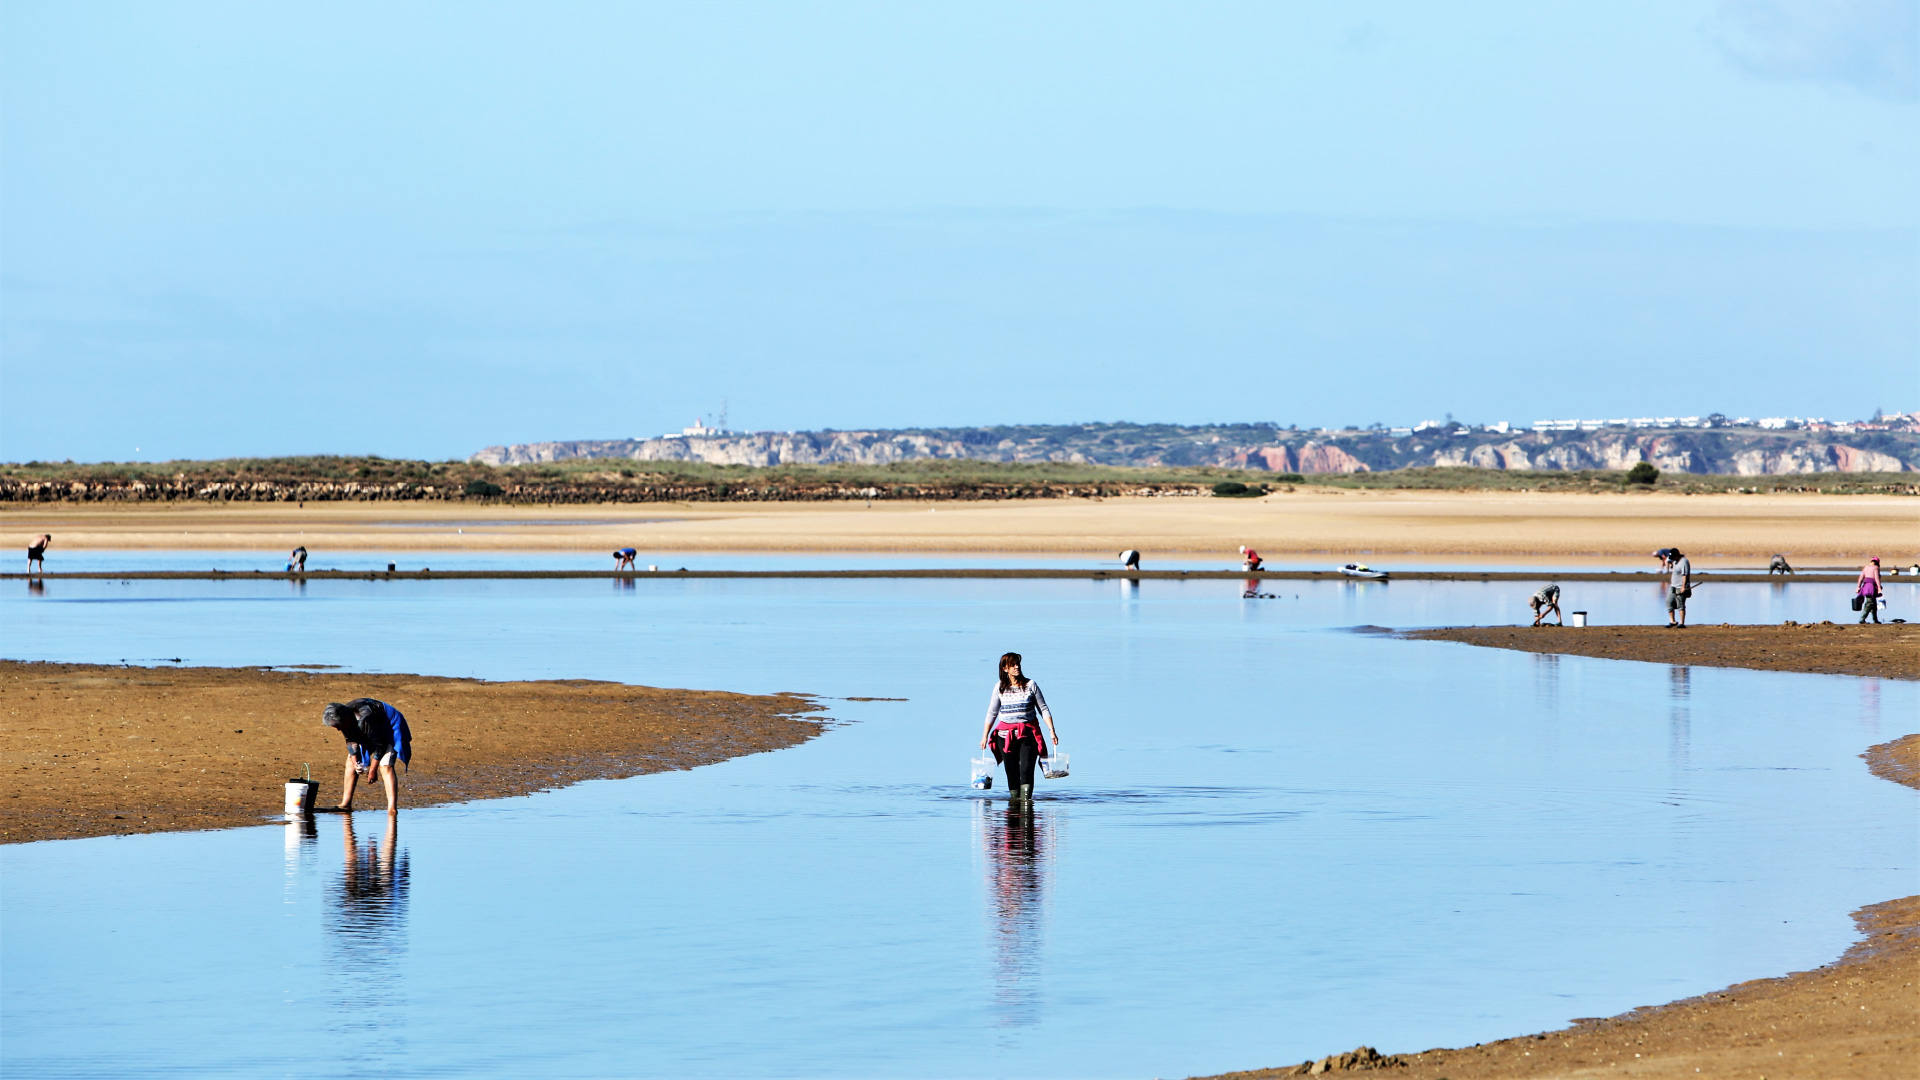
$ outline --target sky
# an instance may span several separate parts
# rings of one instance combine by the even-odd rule
[[[154,460],[326,452],[446,459],[504,442],[659,435],[726,408],[735,429],[778,430],[1114,421],[1323,425],[1704,414],[1854,417],[1920,407],[1920,4],[1910,0],[1624,0],[1614,3],[775,3],[45,4],[0,0],[0,460]]]

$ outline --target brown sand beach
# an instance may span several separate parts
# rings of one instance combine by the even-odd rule
[[[1126,548],[1165,554],[1215,552],[1230,556],[1244,543],[1268,555],[1420,553],[1425,556],[1643,557],[1658,547],[1679,546],[1701,561],[1721,556],[1761,567],[1772,552],[1786,552],[1796,562],[1855,563],[1864,553],[1920,562],[1920,499],[1899,496],[1591,494],[1304,489],[1257,498],[1135,497],[960,503],[671,503],[636,505],[530,506],[431,503],[193,504],[0,504],[0,524],[24,542],[44,532],[56,537],[48,569],[58,569],[59,551],[70,548],[311,549],[318,568],[329,550],[431,551],[435,550],[608,551],[630,545],[646,551],[736,551],[1059,552],[1109,557]]]
[[[345,753],[342,737],[320,723],[324,704],[364,696],[389,701],[408,716],[416,747],[413,765],[401,778],[401,807],[515,796],[586,780],[682,769],[801,743],[823,730],[816,703],[801,695],[754,696],[719,692],[663,689],[590,681],[495,682],[407,675],[350,675],[257,669],[128,667],[0,661],[6,723],[0,726],[0,762],[14,780],[0,804],[0,843],[261,824],[283,807],[283,783],[310,762],[323,807],[338,804]],[[384,794],[363,784],[355,806],[384,808]]]

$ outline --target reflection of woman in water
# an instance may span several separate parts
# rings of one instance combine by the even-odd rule
[[[996,998],[1003,1012],[1002,1023],[1019,1025],[1034,1022],[1038,987],[1028,978],[1038,975],[1049,836],[1047,818],[1027,801],[1004,803],[1004,810],[985,807],[985,831],[996,962]]]
[[[1032,799],[1035,762],[1047,752],[1037,720],[1044,719],[1055,743],[1060,741],[1051,713],[1037,684],[1023,676],[1021,654],[1010,652],[1000,657],[998,682],[990,700],[980,745],[982,749],[990,748],[1005,768],[1010,799],[1025,801]]]

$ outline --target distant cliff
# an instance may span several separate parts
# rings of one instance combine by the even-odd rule
[[[976,428],[762,433],[536,443],[487,447],[470,460],[496,466],[592,459],[695,462],[757,466],[836,464],[879,465],[912,460],[937,459],[1175,467],[1205,466],[1302,473],[1347,473],[1424,466],[1469,466],[1505,470],[1625,469],[1644,460],[1669,473],[1760,475],[1914,471],[1920,468],[1920,434],[1910,430],[1837,432],[1773,431],[1749,427],[1502,432],[1449,425],[1404,435],[1381,430],[1299,430],[1258,424],[1209,426],[1088,424]]]

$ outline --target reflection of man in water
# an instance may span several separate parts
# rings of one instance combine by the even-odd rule
[[[1036,1022],[1037,987],[1022,985],[1027,977],[1038,973],[1047,848],[1047,818],[1026,801],[1009,801],[1002,810],[987,809],[985,840],[988,855],[996,958],[996,999],[1002,1010],[1002,1024],[1023,1025]]]
[[[342,908],[388,908],[398,899],[403,899],[408,884],[405,860],[397,856],[397,817],[389,817],[382,839],[377,843],[371,841],[363,848],[358,846],[353,815],[342,815],[344,859],[340,898]]]
[[[397,844],[397,817],[389,817],[380,840],[358,844],[352,815],[343,815],[343,865],[334,897],[325,914],[333,963],[334,990],[340,995],[338,1021],[351,1031],[377,1038],[392,1035],[387,1019],[369,1010],[369,1006],[397,1005],[402,994],[392,966],[405,950],[410,877],[407,855]]]

